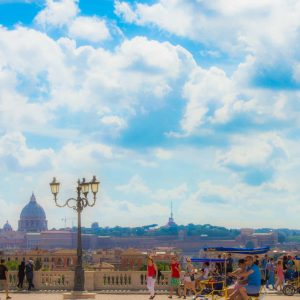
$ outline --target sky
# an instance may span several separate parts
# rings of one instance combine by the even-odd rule
[[[61,182],[59,202],[75,196],[77,178],[91,179],[95,174],[101,183],[95,207],[84,209],[83,224],[88,227],[93,222],[98,222],[100,226],[136,226],[156,223],[162,225],[167,224],[172,200],[175,220],[178,224],[211,224],[233,228],[251,227],[300,228],[300,48],[300,2],[296,0],[110,0],[0,0],[0,227],[8,220],[15,230],[21,210],[34,192],[38,202],[46,211],[49,227],[63,227],[65,216],[68,226],[76,222],[76,215],[71,209],[55,207],[48,183],[55,177]]]

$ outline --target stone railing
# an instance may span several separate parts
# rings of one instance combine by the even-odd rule
[[[74,271],[38,271],[34,273],[34,284],[36,289],[41,290],[72,290],[74,283]],[[9,272],[9,285],[10,289],[16,289],[18,281],[17,272]],[[25,278],[24,282],[23,287],[27,288],[27,283]]]
[[[85,271],[85,289],[89,291],[104,290],[146,290],[146,272],[140,271]],[[34,281],[35,289],[40,290],[72,290],[74,285],[74,271],[36,271],[34,274]],[[166,290],[168,287],[170,272],[162,272],[162,276],[156,286],[156,290]],[[9,285],[10,289],[17,289],[18,278],[17,277],[17,272],[9,272]],[[27,283],[24,279],[24,288],[27,288]]]

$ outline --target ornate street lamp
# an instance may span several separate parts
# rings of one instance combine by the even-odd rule
[[[84,177],[82,181],[78,180],[77,191],[77,198],[71,198],[67,199],[65,203],[61,205],[57,201],[57,196],[59,192],[60,183],[56,181],[55,176],[50,184],[51,191],[54,196],[54,200],[57,207],[68,207],[74,209],[77,213],[78,218],[77,235],[77,264],[75,268],[74,287],[74,291],[84,291],[84,270],[82,264],[82,251],[81,228],[81,213],[86,206],[93,207],[96,202],[96,195],[98,191],[100,182],[96,180],[96,176],[93,176],[93,178],[90,182],[86,182]],[[90,188],[93,194],[93,201],[88,200],[88,195]]]

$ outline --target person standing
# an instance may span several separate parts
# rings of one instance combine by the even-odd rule
[[[188,289],[192,291],[196,296],[195,282],[194,271],[194,267],[192,263],[190,258],[187,258],[186,261],[187,263],[185,272],[184,277],[184,294],[183,298],[186,299],[186,294]]]
[[[224,263],[222,262],[216,262],[216,270],[219,275],[223,275],[224,271]],[[222,260],[220,259],[222,259],[221,253],[219,256],[218,254],[218,259]]]
[[[277,263],[276,271],[277,279],[275,284],[275,288],[277,291],[278,285],[281,292],[284,285],[284,280],[285,282],[283,267],[282,262],[279,260]]]
[[[266,281],[268,277],[267,265],[269,261],[268,255],[266,254],[262,260],[261,263],[261,269],[263,277],[263,281],[264,280]]]
[[[180,282],[180,266],[178,261],[177,256],[173,256],[171,260],[171,266],[170,264],[171,273],[170,292],[168,298],[172,298],[173,292],[173,291],[177,289],[178,294],[179,298],[181,297]]]
[[[284,272],[287,268],[288,257],[285,255],[284,257],[283,255],[282,268],[283,266],[283,270]]]
[[[233,272],[233,260],[230,253],[229,252],[228,257],[226,260],[226,273],[230,273]]]
[[[25,270],[26,278],[28,282],[28,290],[31,290],[31,288],[34,288],[33,280],[34,270],[33,261],[31,260],[29,260],[25,267]]]
[[[23,260],[18,267],[18,282],[17,286],[20,290],[21,289],[23,288],[23,284],[25,275],[25,261]]]
[[[156,265],[154,262],[152,257],[150,256],[148,256],[147,263],[147,287],[150,293],[150,298],[148,299],[154,299],[155,295],[155,283],[158,272],[158,270]]]
[[[287,270],[286,268],[285,278],[288,280],[292,280],[294,275],[295,269],[295,265],[293,260],[291,256],[292,255],[288,255],[286,265]]]
[[[3,259],[1,259],[0,264],[0,285],[4,287],[6,294],[6,299],[11,299],[11,298],[8,293],[8,270],[4,263],[5,263],[5,260]]]
[[[267,264],[266,268],[267,270],[267,276],[266,287],[268,288],[270,284],[274,290],[275,286],[274,288],[275,280],[275,270],[274,259],[272,258],[270,258],[268,263]]]

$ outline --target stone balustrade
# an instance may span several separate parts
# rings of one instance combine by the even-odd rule
[[[146,271],[85,271],[85,289],[89,291],[104,290],[146,290]],[[34,274],[34,285],[37,290],[72,290],[74,285],[74,271],[36,271]],[[156,290],[166,290],[168,287],[170,272],[162,272],[160,282],[156,284]],[[11,271],[9,274],[9,289],[17,289],[17,284],[18,280],[16,271]],[[26,280],[24,280],[24,287],[26,288],[27,284]]]

